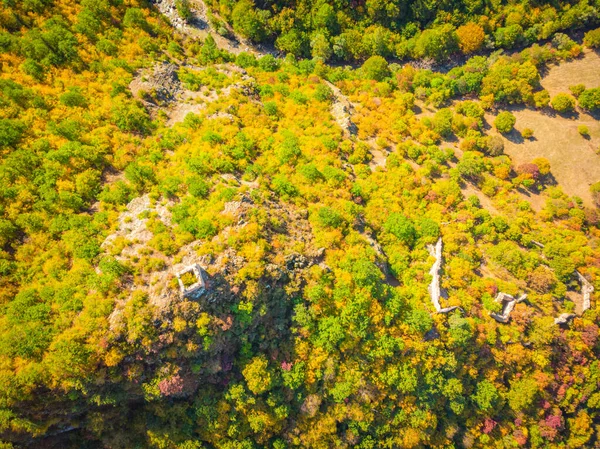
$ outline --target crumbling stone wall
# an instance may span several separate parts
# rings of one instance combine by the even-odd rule
[[[427,248],[431,256],[436,259],[429,272],[432,277],[432,280],[429,286],[429,291],[432,303],[437,313],[448,313],[458,308],[457,306],[442,308],[440,304],[441,293],[440,280],[440,273],[442,266],[442,239],[439,238],[435,246],[429,244]]]
[[[519,298],[515,298],[511,295],[501,292],[499,292],[495,300],[495,302],[502,304],[502,313],[491,312],[489,315],[497,321],[505,324],[510,321],[510,315],[517,304],[523,301],[527,298],[526,294],[521,295]]]

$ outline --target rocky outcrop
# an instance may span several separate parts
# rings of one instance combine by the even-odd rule
[[[591,307],[591,295],[594,291],[594,287],[579,271],[575,270],[575,273],[581,285],[581,296],[577,295],[571,298],[575,303],[575,313],[563,313],[554,320],[554,323],[558,325],[568,325],[578,316],[580,316]],[[581,302],[578,300],[581,299]]]
[[[454,306],[442,308],[440,304],[441,293],[440,280],[440,273],[442,265],[442,239],[439,238],[435,246],[431,245],[428,246],[428,250],[431,256],[436,259],[429,272],[432,277],[432,280],[429,286],[429,291],[432,303],[437,313],[448,313],[458,308],[458,306]]]
[[[331,90],[333,94],[333,102],[331,108],[331,113],[337,123],[342,129],[347,136],[355,135],[357,132],[357,127],[352,120],[352,114],[354,110],[354,106],[346,96],[332,83],[325,81],[325,83]]]
[[[126,262],[133,257],[139,256],[139,250],[144,249],[153,236],[153,233],[147,229],[146,224],[151,216],[161,221],[167,227],[171,226],[171,213],[169,208],[173,203],[168,201],[163,204],[158,202],[153,203],[150,199],[149,195],[144,195],[133,200],[127,205],[125,211],[119,216],[117,229],[111,234],[107,236],[101,247],[105,250],[109,250],[119,238],[127,240],[123,248],[115,258],[121,262]]]
[[[148,103],[145,95],[151,95],[158,104],[166,104],[175,100],[182,89],[181,83],[178,76],[179,65],[164,62],[157,64],[150,69],[142,71],[130,84],[130,89],[133,95]]]
[[[527,298],[526,294],[521,295],[519,298],[515,298],[511,295],[501,292],[496,296],[495,302],[502,304],[502,313],[491,312],[489,315],[497,321],[505,324],[510,321],[510,315],[516,305],[517,304],[523,301]]]

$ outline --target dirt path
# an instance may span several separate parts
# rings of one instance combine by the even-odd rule
[[[232,38],[224,37],[215,30],[209,19],[209,12],[205,3],[201,0],[190,0],[190,8],[192,13],[192,17],[188,22],[180,17],[175,5],[175,0],[153,0],[152,2],[163,15],[167,17],[175,29],[186,36],[204,40],[209,34],[213,37],[218,47],[231,53],[236,54],[243,52],[247,52],[259,56],[267,54],[276,54],[275,50],[267,48],[259,48],[253,45],[247,40],[236,34],[229,24],[215,15],[216,19],[220,20]]]

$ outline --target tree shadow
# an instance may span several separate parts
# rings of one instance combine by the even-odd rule
[[[504,133],[503,135],[506,139],[515,144],[520,144],[524,143],[525,139],[523,138],[522,133],[518,130],[514,128],[508,133]]]
[[[583,112],[596,120],[600,120],[600,109],[596,109],[598,110],[588,111]]]

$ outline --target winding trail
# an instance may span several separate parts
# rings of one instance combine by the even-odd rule
[[[243,52],[254,54],[256,56],[262,56],[268,54],[277,55],[275,49],[264,46],[256,46],[236,33],[231,26],[217,15],[210,13],[218,20],[219,20],[231,38],[224,37],[215,29],[209,18],[209,10],[205,3],[201,0],[190,0],[189,3],[192,17],[187,21],[180,16],[175,5],[175,0],[152,0],[152,2],[163,15],[168,18],[174,29],[187,36],[204,40],[209,34],[213,37],[218,47],[231,53],[236,54]]]

